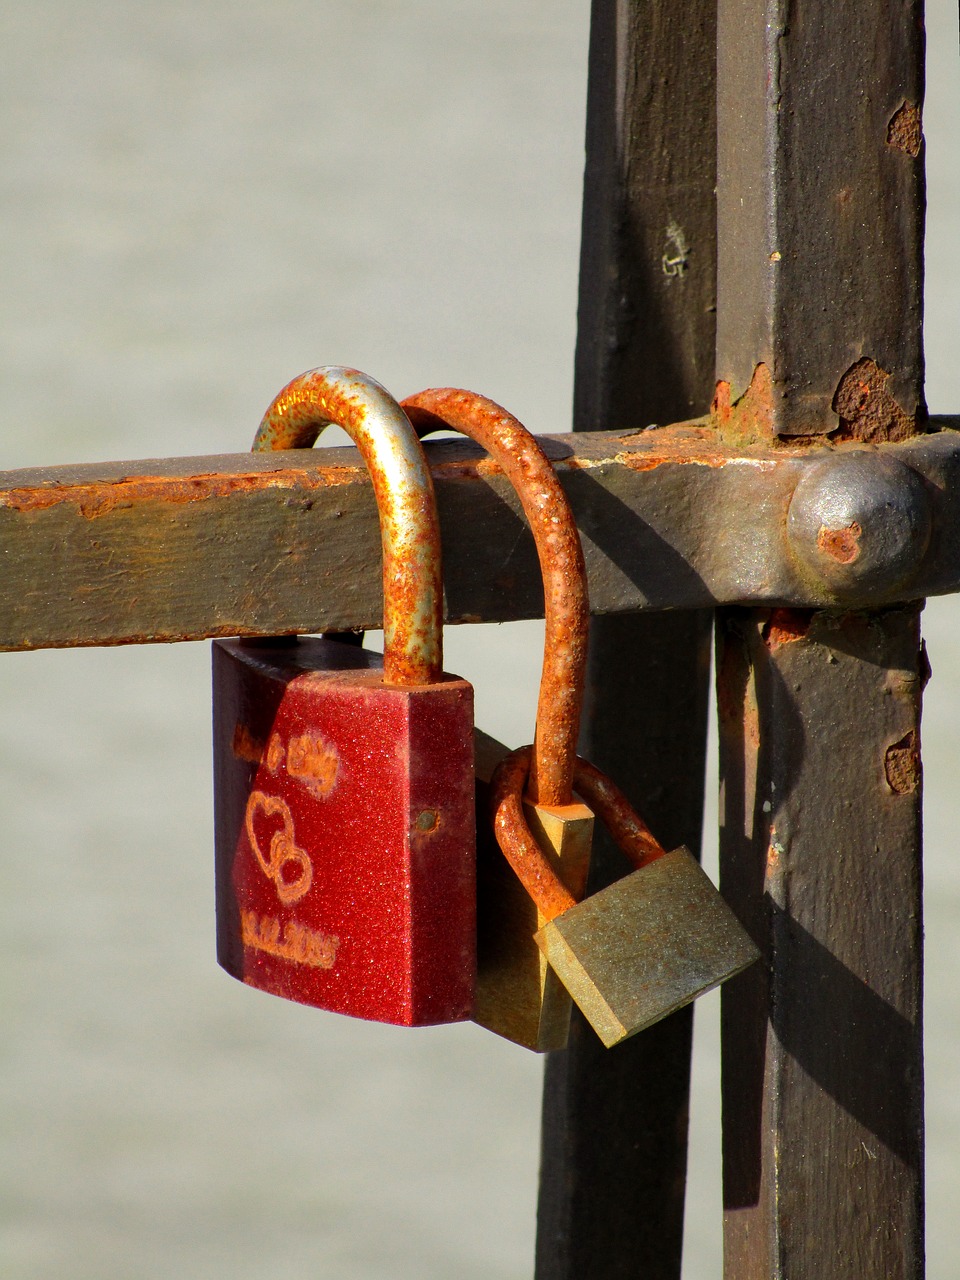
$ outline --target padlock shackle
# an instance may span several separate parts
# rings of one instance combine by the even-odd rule
[[[400,402],[419,436],[442,428],[457,430],[486,448],[517,492],[534,537],[543,578],[545,629],[544,660],[539,693],[533,761],[530,771],[529,796],[536,803],[563,805],[571,802],[575,753],[579,732],[586,669],[589,608],[584,560],[576,523],[553,466],[534,437],[515,417],[490,399],[461,389],[429,389]]]
[[[340,426],[353,439],[371,475],[379,513],[383,564],[384,681],[405,687],[437,682],[442,669],[442,589],[440,535],[432,478],[418,439],[400,406],[378,382],[354,369],[331,366],[313,369],[292,380],[274,399],[262,419],[253,444],[253,451],[309,448],[330,423]]]
[[[527,746],[510,753],[497,766],[490,783],[490,810],[497,840],[504,855],[545,919],[550,921],[576,905],[576,900],[562,882],[532,834],[523,811],[523,795],[531,765],[532,747]],[[636,869],[646,866],[667,853],[614,782],[589,762],[574,757],[574,784],[577,791],[601,819],[616,843]]]

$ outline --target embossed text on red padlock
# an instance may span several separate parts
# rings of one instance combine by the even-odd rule
[[[214,643],[214,699],[218,960],[231,974],[262,990],[325,1009],[408,1026],[466,1019],[472,1010],[476,959],[472,722],[472,688],[466,681],[441,673],[441,590],[439,536],[431,479],[417,438],[399,407],[379,385],[351,370],[321,369],[296,379],[275,399],[258,433],[255,449],[308,447],[328,421],[342,425],[354,439],[373,477],[382,527],[385,658],[350,644],[316,638]]]

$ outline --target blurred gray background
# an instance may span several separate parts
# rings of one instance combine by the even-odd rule
[[[462,384],[501,400],[537,433],[567,430],[571,400],[589,3],[585,0],[312,0],[151,0],[150,4],[7,0],[0,7],[0,219],[0,467],[245,450],[265,405],[292,375],[322,362],[363,367],[400,396],[431,384]],[[405,1032],[312,1012],[246,989],[219,971],[214,960],[208,645],[0,655],[0,898],[0,1003],[5,1030],[0,1068],[0,1274],[13,1280],[134,1280],[173,1277],[514,1280],[532,1275],[541,1061],[469,1025]],[[934,672],[926,707],[927,826],[929,1277],[950,1280],[960,1271],[960,1003],[955,976],[960,958],[960,791],[954,777],[960,734],[960,599],[930,603],[925,625]],[[960,363],[955,354],[960,234],[960,147],[956,4],[929,3],[928,397],[933,411],[960,411]],[[447,667],[476,681],[479,723],[512,744],[530,740],[539,660],[537,625],[447,629]],[[720,1276],[717,995],[698,1004],[685,1280]]]

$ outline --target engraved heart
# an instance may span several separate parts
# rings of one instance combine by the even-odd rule
[[[249,796],[245,816],[245,829],[251,847],[264,875],[274,882],[278,897],[283,904],[290,905],[300,900],[308,891],[312,882],[312,864],[306,852],[296,845],[293,820],[288,804],[280,797],[254,790]],[[267,817],[281,817],[283,830],[275,830],[270,839],[269,858],[264,856],[254,821],[259,813]],[[286,869],[292,864],[300,869],[293,879],[288,879]]]

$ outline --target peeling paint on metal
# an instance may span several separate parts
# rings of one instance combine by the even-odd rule
[[[886,140],[889,145],[904,152],[912,158],[918,158],[923,141],[921,110],[916,103],[905,101],[889,121]]]
[[[894,397],[889,387],[890,374],[879,367],[873,359],[865,357],[853,363],[840,380],[831,405],[840,418],[839,428],[831,437],[838,440],[853,440],[872,443],[903,440],[916,433],[917,424],[914,418],[903,410]]]
[[[761,362],[756,365],[748,388],[736,401],[732,401],[732,388],[728,381],[718,381],[711,410],[715,422],[725,441],[737,443],[746,443],[758,441],[772,441],[775,436],[774,419],[774,398],[772,377],[767,363]]]
[[[346,468],[318,468],[314,470],[286,468],[265,475],[260,472],[244,475],[201,474],[185,478],[144,475],[89,484],[68,484],[13,488],[0,493],[0,506],[23,512],[40,511],[67,503],[76,505],[81,515],[89,519],[98,519],[118,508],[131,507],[154,501],[166,503],[189,503],[272,488],[301,490],[355,482],[355,476]]]
[[[922,779],[922,768],[917,733],[912,730],[887,748],[884,759],[884,771],[887,783],[893,793],[900,795],[910,794],[918,789]]]

